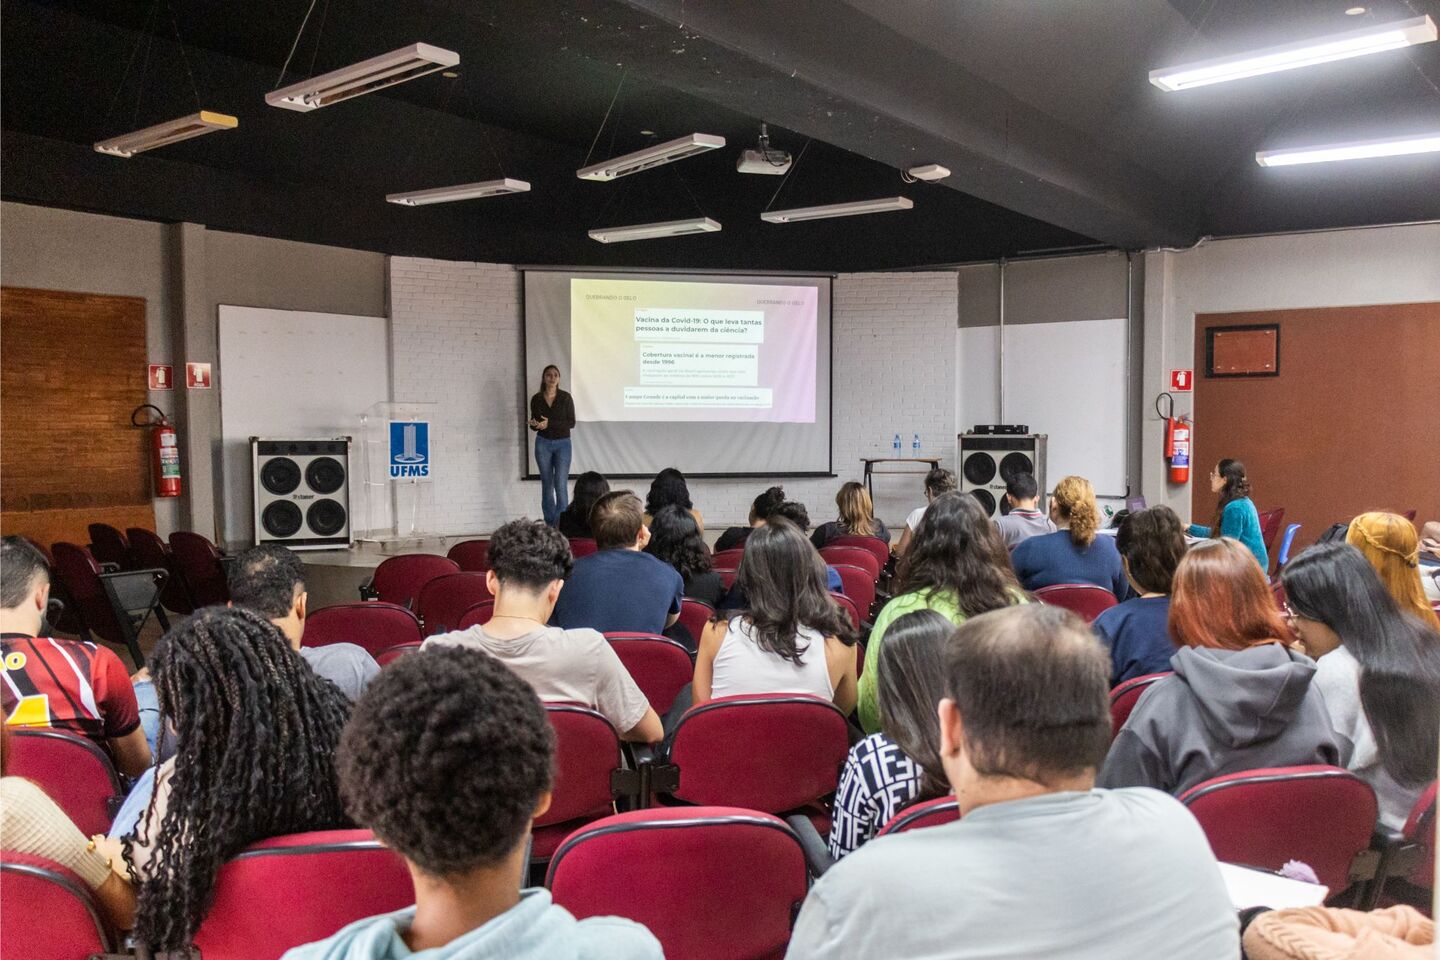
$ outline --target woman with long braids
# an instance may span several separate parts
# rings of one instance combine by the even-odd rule
[[[291,648],[280,630],[259,615],[242,609],[213,607],[200,610],[161,639],[151,661],[161,717],[177,730],[176,754],[159,769],[152,803],[132,834],[120,841],[124,858],[139,888],[135,933],[153,952],[185,951],[207,913],[218,868],[247,845],[272,836],[341,826],[347,823],[339,793],[334,756],[351,704],[334,684],[316,675]]]

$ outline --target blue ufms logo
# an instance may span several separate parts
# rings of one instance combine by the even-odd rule
[[[389,425],[389,475],[391,479],[428,478],[430,473],[428,432],[429,424],[424,421],[391,421]]]

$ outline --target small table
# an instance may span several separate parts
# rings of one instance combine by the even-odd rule
[[[861,458],[864,465],[864,483],[873,500],[872,476],[876,474],[883,476],[888,475],[921,474],[928,473],[930,469],[938,469],[941,458],[937,457],[920,457],[898,458]],[[928,470],[890,470],[874,471],[874,465],[887,463],[918,464],[928,464]]]

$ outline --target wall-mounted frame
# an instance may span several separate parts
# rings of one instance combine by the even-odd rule
[[[1210,378],[1237,378],[1278,377],[1280,370],[1280,329],[1278,324],[1255,324],[1207,328],[1205,332],[1205,377]]]

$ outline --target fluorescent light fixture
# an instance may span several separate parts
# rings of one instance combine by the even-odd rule
[[[723,228],[720,223],[707,217],[609,228],[599,228],[587,231],[590,238],[602,243],[610,243],[684,235],[689,234],[718,232]]]
[[[609,181],[713,149],[724,147],[726,143],[725,137],[699,133],[693,134],[656,145],[577,170],[576,175],[581,179],[597,181]]]
[[[1150,82],[1163,90],[1174,91],[1256,76],[1431,42],[1437,40],[1437,27],[1428,15],[1371,26],[1303,41],[1151,71],[1149,75]]]
[[[1256,161],[1259,165],[1268,167],[1406,155],[1440,151],[1440,130],[1430,133],[1411,136],[1298,148],[1257,152]]]
[[[234,116],[202,110],[194,114],[168,121],[140,130],[95,143],[93,147],[98,152],[117,157],[128,158],[134,154],[220,130],[234,129],[239,123]]]
[[[773,223],[782,223],[894,211],[911,209],[914,205],[911,200],[902,196],[896,197],[763,212],[760,216],[762,220]]]
[[[265,99],[270,106],[306,112],[457,65],[460,59],[458,53],[422,43],[418,43],[267,93]]]
[[[385,197],[388,202],[410,206],[416,206],[481,198],[513,193],[528,192],[531,188],[528,182],[507,178],[495,180],[390,194]]]

